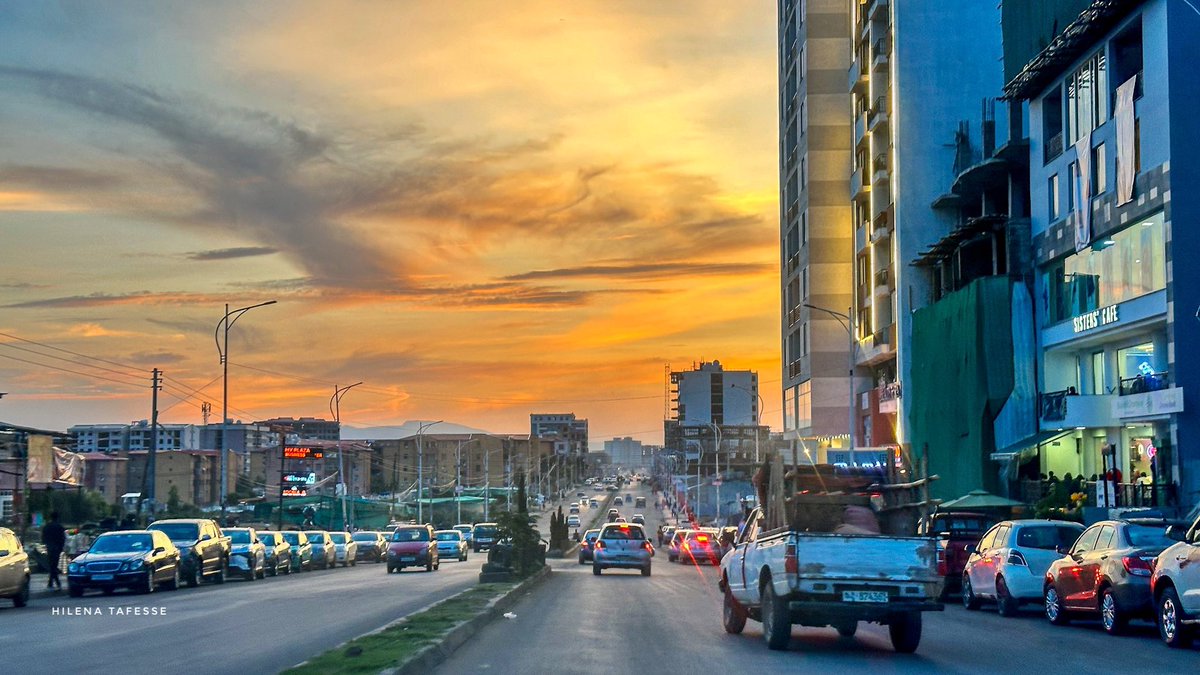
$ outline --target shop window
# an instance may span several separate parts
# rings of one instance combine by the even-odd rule
[[[1148,342],[1118,350],[1118,370],[1120,378],[1120,394],[1125,395],[1143,393],[1168,387],[1167,373],[1155,371],[1155,354],[1153,344]]]
[[[801,429],[811,427],[812,423],[811,400],[811,381],[805,381],[796,387],[796,405],[797,427]]]
[[[1069,256],[1049,270],[1046,275],[1049,322],[1054,323],[1165,288],[1165,251],[1163,214],[1160,212],[1106,238],[1096,241],[1091,248]]]

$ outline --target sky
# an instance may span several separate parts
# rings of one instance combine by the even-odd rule
[[[150,369],[164,371],[160,422],[200,424],[202,402],[220,419],[222,374],[214,333],[226,310],[276,300],[240,316],[229,333],[229,418],[328,416],[334,386],[365,382],[342,398],[341,420],[351,426],[397,426],[408,420],[446,420],[499,433],[528,433],[530,413],[572,412],[589,420],[591,444],[622,435],[661,444],[666,366],[682,371],[705,359],[760,372],[765,424],[780,428],[779,286],[775,3],[763,0],[605,2],[21,2],[0,4],[0,392],[0,421],[45,428],[146,419],[151,413]]]

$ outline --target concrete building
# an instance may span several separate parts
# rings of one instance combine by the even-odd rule
[[[1200,264],[1192,257],[1200,248],[1200,231],[1189,225],[1200,218],[1200,166],[1190,160],[1200,146],[1200,129],[1192,112],[1200,91],[1195,61],[1200,15],[1188,4],[1168,0],[1046,2],[1034,8],[1015,7],[1005,13],[1006,52],[1027,57],[1005,87],[1006,96],[1029,102],[1031,216],[1036,277],[1036,334],[1039,353],[1040,421],[1043,438],[1025,450],[1037,455],[1040,470],[1092,476],[1114,467],[1124,475],[1117,503],[1147,499],[1189,507],[1200,497],[1200,415],[1185,403],[1185,393],[1200,386],[1200,323],[1194,318],[1200,299]],[[1157,486],[1151,495],[1128,483],[1143,472]]]
[[[220,480],[219,453],[214,450],[177,450],[156,453],[155,462],[154,488],[157,501],[164,504],[168,501],[172,487],[176,490],[181,502],[203,507],[219,504]],[[147,450],[137,450],[128,453],[126,485],[129,492],[141,492],[146,479]],[[227,481],[230,486],[236,485],[237,469],[236,464],[230,463],[228,467]]]
[[[670,372],[669,381],[670,418],[664,421],[664,446],[675,459],[677,472],[695,475],[697,462],[703,475],[710,475],[728,471],[731,464],[741,464],[745,470],[755,459],[756,452],[762,448],[768,433],[767,427],[759,425],[761,398],[758,392],[758,374],[754,371],[728,371],[717,361],[695,364],[692,370]]]
[[[101,493],[107,503],[114,505],[120,505],[122,495],[128,492],[129,457],[108,453],[92,452],[82,454],[84,487]]]
[[[645,466],[648,462],[643,443],[630,437],[616,438],[604,442],[604,451],[610,458],[610,462],[614,465],[623,467],[627,469],[639,468]]]
[[[335,441],[340,439],[340,424],[334,421],[311,417],[303,417],[296,419],[289,417],[280,417],[253,422],[253,426],[281,429],[290,435],[296,435],[302,440],[316,440]]]
[[[566,463],[555,452],[556,438],[530,440],[529,435],[477,434],[426,434],[419,439],[415,435],[404,439],[376,441],[372,443],[376,459],[380,491],[391,491],[393,484],[401,493],[417,485],[418,466],[422,466],[425,485],[434,492],[452,492],[457,483],[467,489],[498,488],[513,484],[515,472],[528,471],[530,494],[539,483],[543,489],[564,477]]]
[[[804,439],[811,446],[819,438],[848,435],[849,384],[849,337],[844,319],[812,306],[847,315],[852,305],[852,213],[846,197],[850,190],[852,120],[845,76],[851,60],[850,5],[844,0],[780,0],[778,7],[780,186],[781,312],[782,379],[784,408],[784,430],[790,440]]]
[[[72,438],[75,452],[125,452],[147,450],[151,447],[151,425],[147,419],[127,424],[110,424],[76,425],[69,428],[68,432]],[[193,424],[168,424],[158,423],[157,428],[157,450],[194,450],[202,447],[199,427]]]

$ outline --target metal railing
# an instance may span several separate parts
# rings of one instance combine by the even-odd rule
[[[1067,403],[1066,397],[1072,394],[1070,390],[1060,390],[1062,391],[1044,392],[1039,394],[1039,402],[1038,406],[1041,419],[1047,421],[1062,421],[1066,419]]]
[[[1169,388],[1170,382],[1169,373],[1164,371],[1138,375],[1134,377],[1121,379],[1119,383],[1119,395],[1123,396],[1150,392]]]

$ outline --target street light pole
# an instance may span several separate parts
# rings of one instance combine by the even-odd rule
[[[721,455],[720,451],[721,441],[721,434],[719,426],[711,422],[707,424],[714,430],[714,473],[718,475],[716,489],[716,516],[719,525],[721,513],[720,484],[723,481],[723,476],[720,476],[720,471],[719,460]],[[699,485],[697,488],[697,499],[699,503]],[[728,471],[728,459],[727,457],[726,467]]]
[[[219,449],[220,455],[220,492],[219,499],[221,507],[221,521],[224,526],[226,511],[226,497],[228,492],[227,477],[227,453],[228,405],[228,341],[229,331],[233,324],[247,311],[276,303],[277,301],[272,300],[232,310],[225,303],[225,313],[222,320],[218,323],[214,332],[214,336],[223,370],[223,396],[222,417]]]
[[[426,429],[443,421],[443,419],[438,421],[430,422],[419,425],[417,436],[418,446],[418,482],[417,486],[418,508],[418,524],[424,524],[423,511],[423,491],[424,487],[423,470],[423,434]]]
[[[459,441],[456,450],[456,472],[455,487],[457,511],[457,524],[462,522],[461,508],[462,488],[461,469],[462,465],[461,452],[463,447],[475,441],[472,433],[466,442]]]
[[[731,383],[731,388],[738,389],[750,394],[757,396],[759,405],[755,418],[755,462],[757,465],[760,461],[759,444],[759,429],[761,426],[761,414],[764,407],[763,398],[757,391],[753,391],[744,387]]]
[[[804,302],[804,307],[832,315],[847,332],[849,345],[848,351],[849,367],[848,371],[849,383],[848,430],[849,435],[848,446],[851,464],[854,464],[855,432],[855,411],[856,385],[854,375],[856,360],[856,342],[854,338],[855,323],[852,314],[852,308],[848,309],[847,313],[838,312]]]
[[[339,479],[342,513],[343,518],[342,522],[343,530],[347,529],[347,511],[346,504],[347,488],[344,469],[343,452],[341,444],[340,415],[340,399],[352,388],[364,383],[360,381],[354,384],[340,388],[335,384],[335,391],[330,401],[330,409],[338,426],[338,439],[337,443],[339,472]]]

